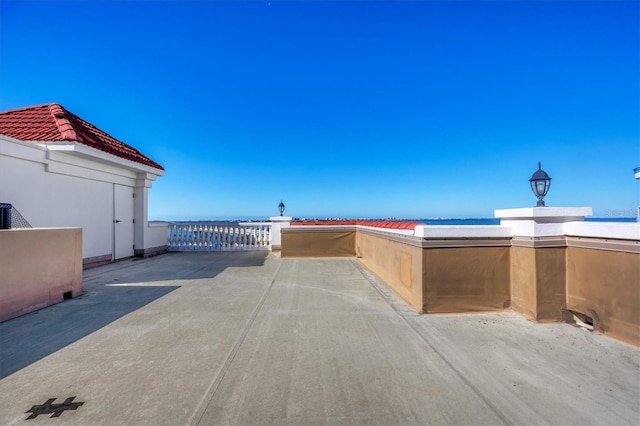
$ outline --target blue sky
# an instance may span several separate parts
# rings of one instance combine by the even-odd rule
[[[287,214],[299,217],[493,217],[493,209],[535,206],[528,182],[539,161],[553,179],[547,206],[592,206],[596,216],[633,216],[640,201],[640,183],[634,180],[632,168],[640,166],[639,5],[634,1],[252,1],[0,1],[0,110],[55,101],[117,138],[131,144],[164,166],[167,173],[152,185],[149,212],[151,219],[253,218],[275,216],[280,198],[287,204]]]

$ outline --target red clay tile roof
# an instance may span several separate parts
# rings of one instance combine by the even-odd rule
[[[0,112],[0,134],[24,141],[38,141],[42,142],[59,141],[74,141],[118,157],[158,169],[164,170],[164,168],[129,145],[116,139],[55,103],[51,103],[2,112]]]

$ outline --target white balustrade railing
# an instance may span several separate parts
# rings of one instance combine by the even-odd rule
[[[235,225],[226,225],[202,223],[187,223],[183,224],[173,223],[169,224],[169,243],[168,250],[173,251],[222,251],[245,250],[269,250],[271,246],[271,222],[248,222]]]

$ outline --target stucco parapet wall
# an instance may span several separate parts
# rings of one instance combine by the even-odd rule
[[[292,227],[282,229],[282,233],[311,232],[325,233],[338,232],[363,232],[365,233],[416,246],[421,247],[422,238],[415,237],[412,230],[405,230],[354,225],[297,225]]]
[[[82,293],[82,228],[58,227],[56,228],[21,228],[0,230],[0,268],[2,275],[0,282],[0,322],[7,320],[62,301],[70,295],[74,298]]]
[[[426,237],[414,235],[414,231],[408,230],[373,227],[358,225],[299,225],[294,227],[283,229],[282,233],[309,232],[320,232],[356,231],[416,247],[423,248],[486,247],[511,246],[511,236],[509,228],[498,226],[477,226],[478,230],[474,230],[475,226],[443,226],[443,228],[450,228],[450,230],[435,230]],[[461,231],[466,229],[470,232],[465,236]],[[462,230],[458,229],[453,230],[453,228],[462,228]],[[437,226],[432,228],[441,228]]]

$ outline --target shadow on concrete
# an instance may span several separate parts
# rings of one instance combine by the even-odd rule
[[[83,275],[83,295],[79,297],[0,323],[0,379],[5,377],[35,362],[94,332],[116,320],[166,295],[179,287],[176,281],[214,278],[228,268],[259,267],[264,265],[269,251],[248,251],[244,252],[177,252],[146,259],[134,258],[86,270]]]
[[[123,282],[133,283],[140,282],[156,282],[178,280],[203,279],[215,277],[228,268],[257,267],[263,266],[270,252],[266,251],[189,252],[171,252],[151,258],[133,258],[85,270],[83,275],[85,291],[93,286],[95,281],[104,284],[106,279],[110,279],[112,283]]]
[[[134,286],[120,287],[102,286],[98,295],[86,293],[82,296],[0,323],[0,380],[13,373],[35,362],[90,334],[116,320],[169,293],[179,287],[171,286],[153,287],[149,286],[139,287]]]
[[[194,268],[189,270],[185,267],[184,262],[181,266],[185,274],[179,278],[184,280],[213,278],[228,268],[263,267],[270,252],[266,251],[241,251],[235,252],[231,251],[229,252],[190,252],[168,253],[167,256],[176,256],[178,260],[186,261],[185,257],[191,258],[196,264]]]

